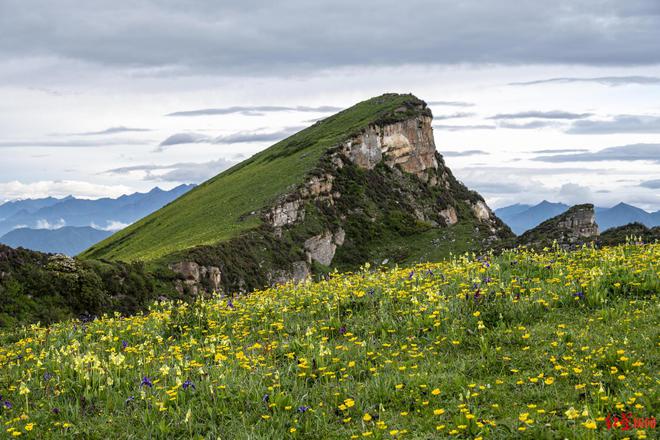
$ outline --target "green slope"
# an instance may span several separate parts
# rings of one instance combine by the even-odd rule
[[[229,239],[247,230],[258,227],[261,222],[259,216],[249,214],[264,207],[292,186],[301,183],[306,173],[313,169],[326,149],[339,143],[370,124],[383,121],[392,122],[409,118],[419,111],[408,105],[422,102],[412,95],[386,94],[363,102],[317,123],[278,143],[211,179],[170,204],[85,251],[80,258],[102,258],[128,261],[137,260],[152,260],[174,252],[200,245],[212,244]]]

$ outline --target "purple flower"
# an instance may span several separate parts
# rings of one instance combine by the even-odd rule
[[[411,271],[408,276],[408,279],[411,280],[414,276],[415,272],[413,271]]]
[[[153,387],[153,384],[151,380],[146,376],[145,375],[142,379],[140,386],[140,387],[145,386],[149,387],[149,388]]]
[[[9,409],[10,409],[14,406],[7,400],[5,400],[3,404],[4,408]]]
[[[227,303],[227,307],[231,309],[235,309],[235,307],[233,303],[232,299],[229,299]]]
[[[126,350],[125,349],[127,348],[128,344],[125,340],[122,340],[122,349]]]
[[[269,394],[264,394],[262,398],[262,402],[267,403],[269,402]]]
[[[301,413],[304,413],[310,409],[310,407],[304,405],[297,408],[297,411]]]
[[[196,389],[195,385],[188,379],[182,385],[183,389],[186,390],[189,388]]]
[[[55,408],[51,408],[53,409],[51,410],[53,414],[58,415],[60,413],[60,409],[56,407],[53,407]]]
[[[584,293],[580,291],[581,292],[577,292],[572,295],[577,298],[582,299],[584,298]]]
[[[133,396],[128,397],[125,401],[126,406],[127,405],[135,400],[135,397]]]
[[[44,373],[43,377],[45,381],[48,381],[54,376],[48,372],[47,372],[45,373]]]
[[[344,334],[347,332],[346,326],[341,326],[339,329],[339,334],[343,335]]]

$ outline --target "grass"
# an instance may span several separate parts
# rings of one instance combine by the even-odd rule
[[[501,257],[464,255],[445,261],[383,271],[367,267],[354,274],[334,274],[325,282],[280,286],[236,298],[201,299],[192,305],[168,302],[154,305],[148,314],[125,318],[116,315],[86,323],[66,322],[47,328],[37,326],[0,333],[0,419],[5,436],[28,438],[230,438],[234,439],[335,438],[585,438],[654,437],[655,430],[606,430],[606,416],[630,412],[637,418],[657,415],[660,312],[658,308],[660,244],[537,253],[524,250],[505,252]]]
[[[417,103],[422,102],[411,95],[386,94],[360,103],[335,115],[323,120],[276,144],[204,183],[168,205],[90,248],[80,256],[86,259],[108,259],[129,261],[140,260],[153,260],[174,252],[201,245],[209,245],[230,239],[245,231],[258,227],[261,222],[258,211],[302,181],[305,175],[317,165],[322,154],[330,147],[336,145],[370,124],[385,121],[390,122],[411,117],[411,112],[419,111],[409,107],[402,111],[396,111],[407,103]]]

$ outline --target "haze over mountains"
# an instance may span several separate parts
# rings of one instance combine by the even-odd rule
[[[522,204],[515,204],[494,210],[497,216],[509,226],[515,233],[519,235],[543,222],[568,210],[571,206],[561,203],[555,203],[545,200],[536,205]],[[660,225],[660,211],[650,212],[622,202],[612,207],[595,207],[596,221],[601,231],[635,222],[651,227]]]
[[[146,193],[135,193],[115,198],[103,198],[94,200],[80,199],[71,196],[60,199],[49,197],[45,198],[11,201],[0,205],[0,242],[15,247],[23,247],[44,252],[63,253],[69,255],[74,255],[115,232],[171,202],[194,187],[196,185],[180,185],[168,191],[163,190],[157,187]]]

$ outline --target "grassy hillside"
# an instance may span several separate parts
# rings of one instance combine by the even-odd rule
[[[169,302],[154,306],[148,314],[129,318],[109,317],[87,323],[72,322],[0,333],[0,419],[4,435],[26,438],[229,438],[233,439],[338,438],[609,438],[654,436],[650,430],[607,431],[606,416],[630,412],[635,417],[651,417],[659,413],[658,376],[660,314],[658,308],[660,244],[538,253],[514,250],[497,257],[461,257],[449,261],[387,271],[368,269],[355,274],[337,275],[317,284],[286,285],[233,299],[219,297],[190,305]]]
[[[257,227],[261,221],[259,217],[249,214],[264,207],[292,186],[302,182],[304,175],[314,168],[323,152],[329,147],[339,143],[369,124],[381,121],[394,121],[410,118],[413,110],[395,111],[408,102],[417,103],[421,101],[411,95],[386,94],[363,102],[321,121],[306,129],[278,143],[199,186],[172,203],[87,250],[80,257],[115,259],[129,261],[140,259],[149,260],[177,251],[199,245],[208,245],[234,237],[241,232]]]

